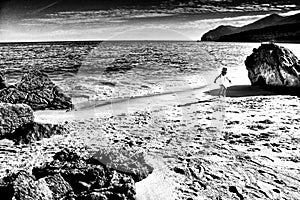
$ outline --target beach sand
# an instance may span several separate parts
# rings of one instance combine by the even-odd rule
[[[144,152],[147,160],[155,169],[149,177],[136,184],[138,200],[203,199],[300,199],[299,187],[300,183],[300,136],[299,132],[300,118],[299,98],[295,96],[279,95],[257,88],[246,85],[231,86],[228,90],[228,98],[216,98],[217,90],[216,85],[203,88],[196,88],[185,91],[170,92],[165,94],[119,100],[110,102],[88,102],[77,107],[77,111],[35,111],[35,120],[41,122],[63,123],[71,130],[70,134],[45,139],[28,146],[16,146],[9,140],[0,140],[1,154],[1,174],[4,175],[6,170],[28,169],[50,159],[55,152],[65,147],[73,149],[82,154],[92,153],[101,148],[113,148],[124,147],[125,149]]]

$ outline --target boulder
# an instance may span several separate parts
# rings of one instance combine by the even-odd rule
[[[11,136],[14,132],[17,129],[25,124],[26,124],[34,121],[33,110],[28,105],[22,104],[21,104],[0,103],[0,139],[6,138]]]
[[[23,76],[20,82],[13,86],[0,90],[0,102],[13,103],[13,104],[20,103],[24,103],[30,105],[34,110],[53,109],[69,109],[73,108],[72,102],[70,97],[63,93],[63,92],[59,87],[54,84],[46,74],[41,72],[37,70],[33,70]]]
[[[98,161],[99,161],[99,163],[106,166],[119,172],[125,173],[133,177],[134,181],[140,181],[145,178],[151,173],[152,173],[153,169],[150,165],[147,164],[145,160],[144,155],[142,152],[138,152],[130,151],[120,148],[115,148],[117,149],[101,149],[93,155],[93,158]]]
[[[252,85],[279,87],[289,88],[300,87],[300,64],[298,59],[291,51],[286,48],[282,47],[272,43],[262,44],[258,49],[254,49],[252,54],[246,58],[245,63],[246,67],[248,71],[248,76],[250,80]]]
[[[81,157],[73,151],[65,149],[55,154],[52,162],[47,162],[42,166],[33,168],[32,174],[38,179],[41,179],[48,176],[53,176],[56,174],[60,175],[69,183],[73,190],[75,199],[111,199],[134,200],[136,192],[135,189],[135,180],[137,180],[136,176],[125,171],[115,169],[111,168],[112,160],[108,163],[101,162],[94,156],[85,158]],[[140,176],[139,181],[146,177],[146,175]]]
[[[43,138],[50,138],[50,136],[55,135],[60,135],[68,133],[68,131],[63,125],[53,124],[43,124],[35,122],[29,122],[19,127],[11,134],[7,138],[12,140],[17,144],[26,144],[34,142],[42,139]]]
[[[44,163],[44,164],[38,167],[34,167],[31,174],[25,171],[21,171],[14,173],[8,174],[0,180],[0,191],[1,199],[8,200],[14,199],[25,200],[47,200],[70,199],[78,199],[83,200],[98,199],[107,200],[111,199],[118,200],[136,200],[136,193],[134,176],[128,174],[128,173],[113,169],[93,157],[82,157],[73,151],[65,149],[53,155],[53,161]]]
[[[72,191],[71,187],[59,174],[53,175],[48,176],[38,180],[36,180],[34,176],[25,171],[21,171],[4,177],[1,181],[0,187],[0,191],[1,199],[6,200],[18,199],[19,200],[58,200],[69,195]]]

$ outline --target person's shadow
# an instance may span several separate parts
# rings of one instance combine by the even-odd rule
[[[300,97],[300,87],[296,88],[296,87],[293,88],[276,86],[269,87],[271,86],[265,87],[258,86],[244,85],[235,85],[237,86],[232,86],[227,89],[227,93],[226,96],[229,97],[241,97],[258,96],[262,96],[281,95],[289,95],[296,96]],[[204,92],[204,93],[213,96],[218,96],[219,90],[220,89],[215,89]]]

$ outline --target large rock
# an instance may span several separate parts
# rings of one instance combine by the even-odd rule
[[[135,181],[140,181],[145,178],[151,173],[152,173],[153,169],[151,166],[147,164],[145,160],[144,155],[142,152],[138,152],[130,151],[120,148],[115,148],[117,149],[101,149],[93,155],[93,158],[97,160],[103,165],[110,168],[120,172],[125,173],[131,176],[132,176]]]
[[[257,49],[253,49],[253,53],[245,59],[245,64],[248,71],[248,76],[250,80],[252,85],[267,86],[276,86],[293,88],[294,87],[300,87],[300,64],[298,58],[289,50],[285,48],[272,43],[268,44],[263,44]]]
[[[0,183],[0,191],[1,199],[6,200],[10,200],[14,199],[21,200],[58,200],[69,195],[72,191],[71,186],[58,174],[52,176],[52,175],[36,180],[34,176],[25,171],[20,171],[16,173],[3,178]]]
[[[136,194],[134,174],[129,174],[120,170],[116,170],[110,167],[112,162],[111,160],[108,166],[93,157],[81,157],[73,151],[65,149],[53,155],[53,161],[45,163],[42,166],[33,168],[32,174],[22,171],[10,174],[0,180],[0,191],[1,199],[8,200],[14,199],[23,200],[56,200],[60,199],[97,200],[136,200]],[[146,178],[146,175],[138,179]]]
[[[0,139],[6,138],[11,136],[15,130],[27,123],[33,122],[34,117],[33,115],[33,111],[28,105],[22,104],[18,104],[0,103]]]
[[[52,82],[46,74],[41,72],[37,70],[33,70],[26,74],[22,77],[21,81],[12,87],[7,88],[0,90],[0,102],[13,103],[13,104],[20,103],[24,103],[30,105],[34,110],[49,109],[68,109],[73,108],[72,102],[70,97],[64,94],[62,90]]]
[[[23,125],[19,127],[11,134],[7,138],[12,140],[17,144],[26,144],[34,142],[42,139],[43,138],[49,138],[53,135],[60,135],[68,133],[68,131],[63,125],[55,124],[43,124],[35,122],[31,122],[29,123],[23,124]]]
[[[55,124],[43,124],[34,122],[34,118],[33,111],[31,107],[25,104],[20,104],[0,103],[0,139],[4,139],[4,138],[12,140],[17,144],[27,144],[39,140],[43,138],[48,138],[53,135],[60,135],[68,133],[68,131],[63,125]]]
[[[79,156],[74,152],[73,152],[66,149],[55,154],[52,162],[45,163],[42,167],[33,168],[33,175],[38,179],[51,175],[60,174],[71,186],[74,192],[75,199],[110,199],[134,200],[136,192],[135,189],[135,180],[137,180],[137,176],[133,173],[128,173],[128,171],[123,171],[115,168],[111,168],[112,160],[108,163],[99,161],[95,156],[87,158],[83,158]],[[139,176],[139,180],[145,179],[147,175]]]

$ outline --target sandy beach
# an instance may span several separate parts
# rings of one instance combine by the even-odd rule
[[[208,87],[140,98],[125,99],[109,103],[99,104],[95,103],[91,106],[86,106],[70,112],[62,111],[35,111],[35,120],[41,122],[64,123],[71,131],[70,135],[55,136],[37,142],[29,146],[15,146],[11,141],[1,140],[2,157],[1,164],[1,176],[5,174],[6,169],[13,171],[20,169],[29,169],[51,159],[54,153],[66,147],[73,149],[80,154],[91,154],[101,148],[118,148],[123,147],[129,151],[144,152],[147,160],[155,169],[151,175],[137,184],[137,196],[138,200],[151,199],[286,199],[296,199],[300,198],[298,186],[300,181],[299,170],[300,137],[299,132],[299,98],[295,96],[279,95],[257,88],[245,85],[233,86],[228,89],[228,98],[216,98],[216,85]]]

